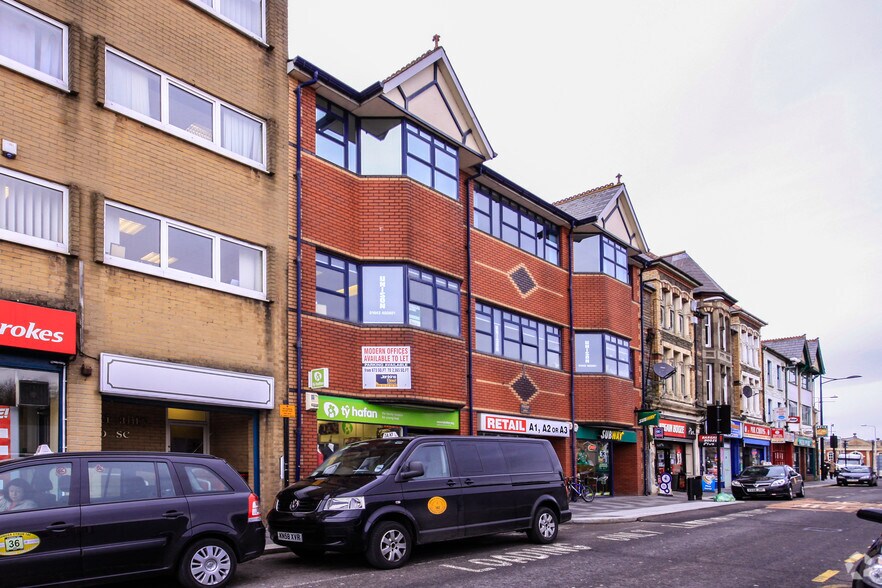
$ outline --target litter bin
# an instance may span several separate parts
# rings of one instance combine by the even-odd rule
[[[687,477],[687,494],[688,500],[702,500],[703,491],[702,490],[702,480],[700,476]]]

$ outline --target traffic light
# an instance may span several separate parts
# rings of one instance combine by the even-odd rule
[[[837,449],[839,444],[839,440],[838,436],[834,435],[830,436],[830,441],[829,445],[831,449]]]

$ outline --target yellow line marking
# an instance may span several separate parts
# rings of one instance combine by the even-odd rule
[[[859,560],[864,557],[862,553],[855,553],[845,560],[843,560],[847,563],[852,563]]]
[[[823,573],[812,579],[813,582],[821,583],[825,582],[832,577],[840,573],[836,570],[828,570]]]

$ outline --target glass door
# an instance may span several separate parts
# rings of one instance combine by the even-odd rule
[[[167,416],[167,445],[168,451],[175,452],[209,454],[208,412],[200,411],[169,408]]]

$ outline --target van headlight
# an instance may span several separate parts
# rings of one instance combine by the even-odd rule
[[[328,498],[324,505],[323,510],[328,511],[364,510],[365,506],[365,499],[361,495],[356,497],[346,497]]]

